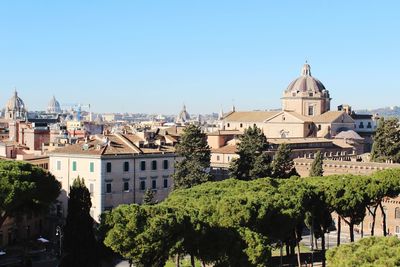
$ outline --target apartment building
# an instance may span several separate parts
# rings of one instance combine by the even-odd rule
[[[54,151],[49,154],[49,170],[62,183],[62,192],[59,198],[62,204],[62,213],[66,216],[68,197],[70,187],[75,179],[79,176],[83,178],[92,196],[92,204],[91,215],[97,222],[101,213],[122,204],[141,203],[146,189],[152,189],[155,193],[155,199],[160,201],[167,197],[173,185],[172,177],[175,161],[177,160],[174,147],[161,142],[156,135],[116,134],[98,135],[86,140],[82,143],[71,145]]]

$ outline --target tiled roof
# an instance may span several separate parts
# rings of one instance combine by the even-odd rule
[[[229,154],[236,154],[237,150],[237,146],[235,145],[227,145],[219,148],[213,149],[212,148],[212,153]]]
[[[219,131],[212,132],[207,134],[207,135],[212,136],[230,135],[243,135],[243,132],[238,130],[217,130]]]
[[[281,112],[282,111],[250,111],[248,112],[233,112],[225,117],[223,121],[230,122],[263,122],[269,118]]]
[[[72,145],[57,149],[49,154],[67,154],[90,155],[113,155],[136,154],[148,154],[171,153],[175,151],[173,147],[162,146],[158,148],[140,148],[135,145],[134,141],[141,137],[127,134],[126,135],[120,134],[111,134],[113,135],[97,136],[90,140],[85,143],[80,143]]]
[[[342,111],[329,111],[314,117],[312,117],[312,121],[315,123],[331,123],[338,119],[342,116],[344,116],[344,119],[349,122],[351,121],[354,122],[352,118],[346,112]]]

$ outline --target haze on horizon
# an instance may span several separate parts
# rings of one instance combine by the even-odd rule
[[[91,104],[93,112],[124,112],[177,114],[185,102],[189,113],[205,113],[218,112],[222,107],[226,112],[234,103],[238,110],[247,110],[280,108],[282,92],[292,80],[299,76],[302,65],[307,59],[312,68],[312,75],[320,80],[330,92],[333,99],[332,107],[345,103],[351,104],[355,110],[399,105],[398,100],[400,96],[397,79],[399,73],[400,21],[398,14],[400,2],[395,1],[327,1],[185,1],[0,1],[0,107],[4,106],[16,87],[29,110],[44,110],[53,94],[62,103],[76,103]]]

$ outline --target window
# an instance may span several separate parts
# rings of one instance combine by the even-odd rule
[[[241,122],[240,124],[240,128],[243,128],[243,124]]]
[[[230,123],[227,123],[227,127],[229,128],[230,127]]]
[[[140,190],[142,191],[146,190],[146,182],[147,181],[143,180],[141,181],[140,182]]]
[[[124,167],[123,168],[124,172],[129,172],[129,162],[124,162]]]
[[[61,161],[57,161],[56,166],[57,164],[57,170],[61,170]]]
[[[217,161],[221,160],[220,159],[220,156],[217,156]]]
[[[164,170],[167,170],[169,168],[169,164],[168,160],[164,160],[163,163]]]
[[[94,185],[95,184],[91,183],[89,185],[89,191],[90,195],[93,195],[94,191]]]
[[[141,171],[145,171],[146,169],[146,162],[145,161],[141,161]]]
[[[163,184],[164,188],[168,188],[168,179],[166,178],[164,178]]]
[[[112,188],[111,183],[106,183],[106,193],[112,193]]]
[[[313,97],[313,93],[311,91],[309,94],[309,97]]]
[[[158,161],[154,160],[152,162],[152,170],[157,170],[157,162]]]
[[[123,190],[126,192],[130,191],[129,190],[129,182],[125,181],[123,186]]]
[[[94,162],[90,162],[90,172],[93,173],[94,171]]]
[[[112,166],[111,162],[107,162],[106,167],[106,172],[109,173],[112,171]]]
[[[395,219],[400,219],[400,209],[398,206],[395,210]]]
[[[158,180],[154,179],[152,181],[152,188],[153,190],[157,189],[157,181]]]
[[[313,116],[314,114],[314,107],[310,105],[309,107],[308,105],[308,114],[309,116]]]
[[[321,130],[321,125],[318,125],[318,130]]]
[[[77,163],[78,162],[74,161],[72,163],[72,171],[76,171],[77,169]]]
[[[396,234],[400,234],[400,226],[396,226]]]
[[[367,127],[368,128],[372,128],[372,126],[371,122],[368,122]]]
[[[362,122],[360,122],[359,127],[361,129],[365,128],[364,127],[364,123]]]

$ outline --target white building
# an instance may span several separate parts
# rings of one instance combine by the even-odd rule
[[[132,135],[112,134],[114,135],[98,136],[83,143],[69,146],[50,153],[49,170],[62,184],[62,192],[59,199],[63,204],[64,217],[66,214],[69,191],[74,179],[79,176],[84,178],[85,183],[92,195],[92,202],[91,215],[97,222],[102,212],[113,208],[121,204],[141,203],[146,189],[150,187],[155,193],[155,199],[160,201],[167,197],[172,188],[173,182],[171,177],[174,172],[174,165],[176,158],[174,146],[158,145],[150,139],[146,139],[137,135]]]

